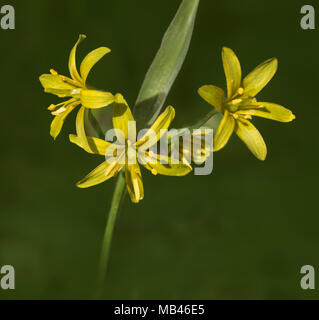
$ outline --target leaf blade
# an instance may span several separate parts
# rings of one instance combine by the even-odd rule
[[[167,30],[164,36],[160,47],[146,75],[139,93],[137,99],[134,110],[134,115],[139,127],[144,125],[149,126],[153,123],[159,114],[169,92],[178,74],[181,69],[187,54],[189,48],[192,35],[199,2],[199,0],[183,0],[173,20]]]

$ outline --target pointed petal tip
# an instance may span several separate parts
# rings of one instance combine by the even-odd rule
[[[209,87],[209,85],[203,85],[199,88],[198,88],[197,92],[200,96],[201,94],[201,92]]]
[[[275,57],[274,57],[270,59],[270,61],[273,65],[274,63],[275,69],[277,72],[279,62],[277,58]]]
[[[234,50],[228,47],[224,46],[222,48],[222,56],[224,56],[228,54],[235,55],[237,58],[237,56],[234,51]]]
[[[81,181],[80,181],[76,183],[76,187],[82,189],[86,188],[85,187],[84,188],[81,182]]]
[[[175,108],[171,105],[170,104],[167,108],[168,110],[169,108],[169,110],[172,114],[172,118],[174,118],[176,113]]]
[[[100,47],[104,49],[105,53],[106,54],[111,52],[112,50],[110,48],[106,47]]]
[[[224,46],[222,48],[222,52],[228,51],[232,51],[233,53],[233,50],[228,47]]]
[[[69,134],[69,141],[73,143],[74,139],[75,137],[76,139],[76,135],[72,134]]]
[[[259,156],[256,156],[258,160],[259,159],[261,161],[265,161],[267,156],[268,151],[267,149],[267,145],[265,144],[264,150],[257,155]]]
[[[55,141],[58,135],[54,134],[55,133],[50,132],[50,135],[53,139]]]
[[[258,160],[263,161],[265,161],[267,156],[267,149],[266,149],[264,154],[257,156],[259,157],[256,156]]]
[[[125,102],[124,96],[122,94],[118,93],[116,93],[114,97],[114,101],[115,103],[122,104],[124,102]]]

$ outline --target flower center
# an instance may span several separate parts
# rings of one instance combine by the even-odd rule
[[[227,103],[226,103],[225,107],[230,113],[234,113],[238,111],[240,104],[243,100],[239,98],[235,99],[234,99]]]
[[[81,93],[82,88],[76,88],[75,90],[74,88],[71,92],[71,95],[74,97],[79,97]]]

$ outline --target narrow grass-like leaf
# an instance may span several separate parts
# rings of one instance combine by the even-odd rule
[[[163,38],[162,43],[147,73],[139,93],[134,110],[134,115],[139,127],[150,126],[159,114],[169,92],[181,68],[187,54],[189,47],[194,27],[194,24],[199,3],[199,0],[183,0],[178,10],[176,15],[167,30]]]
[[[162,43],[146,75],[137,99],[134,110],[134,116],[139,129],[149,127],[154,121],[159,114],[169,92],[182,66],[188,51],[194,27],[194,24],[199,3],[199,0],[183,0],[173,20],[167,30],[163,38]],[[85,126],[88,135],[104,138],[105,132],[112,127],[112,108],[110,107],[93,110],[86,110],[85,115]]]

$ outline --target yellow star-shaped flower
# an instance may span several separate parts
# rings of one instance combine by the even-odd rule
[[[175,115],[175,109],[171,106],[167,107],[163,113],[161,113],[151,127],[136,141],[136,128],[134,118],[128,105],[122,95],[116,94],[113,106],[113,115],[112,119],[117,141],[113,143],[93,137],[86,137],[87,144],[80,136],[70,135],[70,141],[76,144],[90,153],[102,155],[107,159],[77,184],[78,187],[85,188],[101,183],[115,176],[125,167],[125,172],[127,188],[131,198],[132,202],[136,203],[143,199],[144,195],[144,191],[139,163],[149,170],[155,175],[159,174],[173,176],[183,176],[189,173],[193,168],[187,163],[172,161],[171,157],[160,154],[160,155],[151,150],[166,132]]]
[[[69,97],[68,100],[55,105],[51,104],[48,108],[55,117],[51,124],[50,134],[55,139],[62,129],[64,121],[71,111],[79,105],[83,105],[79,110],[76,123],[78,135],[85,136],[84,129],[83,118],[84,108],[99,108],[110,105],[114,101],[114,97],[111,93],[97,90],[89,90],[86,82],[87,78],[94,65],[106,54],[110,52],[110,49],[103,47],[98,48],[90,52],[83,60],[80,66],[80,72],[78,72],[76,64],[76,53],[77,47],[82,40],[87,37],[84,35],[80,35],[76,43],[70,53],[68,66],[71,78],[59,74],[53,69],[50,70],[51,74],[42,74],[39,79],[46,92],[56,95],[61,98]]]
[[[240,63],[236,55],[231,49],[224,47],[222,50],[222,56],[223,64],[227,85],[227,98],[222,89],[212,85],[206,85],[201,87],[198,92],[201,97],[224,115],[222,120],[214,137],[214,152],[222,149],[227,143],[234,130],[238,136],[246,145],[249,149],[260,161],[266,159],[267,149],[265,143],[260,133],[249,120],[256,116],[283,122],[289,122],[296,118],[294,114],[288,109],[277,104],[257,101],[255,97],[267,84],[272,78],[277,71],[278,63],[276,58],[270,59],[260,64],[242,80],[242,75]]]

